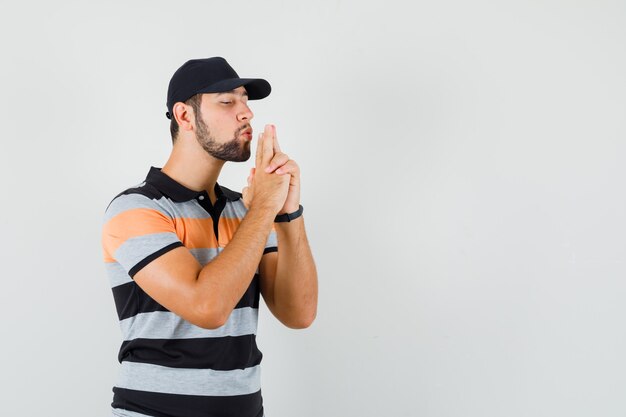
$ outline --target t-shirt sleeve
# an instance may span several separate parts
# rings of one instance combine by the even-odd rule
[[[131,278],[142,268],[155,259],[173,249],[183,245],[176,233],[173,219],[154,200],[139,194],[130,194],[116,197],[106,209],[103,222],[102,237],[103,254],[106,262],[118,262]]]

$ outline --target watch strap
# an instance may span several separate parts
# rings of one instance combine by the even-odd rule
[[[279,215],[276,216],[274,222],[289,222],[299,217],[303,214],[303,206],[299,204],[299,209],[296,211],[291,213],[287,213]]]

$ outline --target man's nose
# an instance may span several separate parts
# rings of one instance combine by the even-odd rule
[[[247,121],[251,120],[254,116],[253,112],[251,110],[248,106],[247,104],[243,104],[243,106],[242,110],[238,113],[238,117],[239,121]]]

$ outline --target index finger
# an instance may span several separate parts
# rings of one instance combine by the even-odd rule
[[[256,162],[255,166],[256,168],[260,168],[261,167],[262,159],[263,139],[263,133],[260,133],[258,137],[256,153]]]
[[[274,155],[273,145],[274,139],[273,140],[274,134],[273,129],[271,125],[266,125],[265,130],[263,135],[262,148],[262,168],[267,167],[271,161]]]
[[[273,147],[274,153],[278,153],[281,152],[280,146],[279,146],[276,133],[276,129],[274,125],[272,125],[273,127]]]

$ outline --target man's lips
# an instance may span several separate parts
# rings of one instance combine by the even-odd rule
[[[243,130],[240,135],[245,136],[247,139],[251,139],[252,137],[252,129],[250,128],[246,128],[248,129]]]

